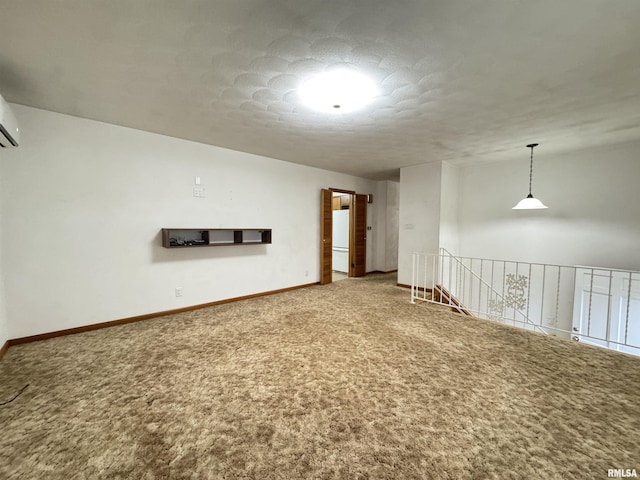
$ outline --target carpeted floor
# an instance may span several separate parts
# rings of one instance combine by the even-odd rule
[[[410,305],[408,291],[394,286],[394,275],[373,275],[355,279],[47,341],[11,347],[0,364],[0,402],[8,400],[28,383],[29,387],[12,402],[0,407],[0,479],[256,479],[606,479],[608,468],[640,468],[640,359],[457,315],[429,305]]]

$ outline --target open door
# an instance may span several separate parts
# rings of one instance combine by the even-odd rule
[[[320,284],[332,283],[332,224],[333,220],[332,205],[332,200],[333,194],[331,190],[321,189],[321,220],[320,263]]]
[[[349,277],[360,277],[366,275],[366,251],[367,195],[361,194],[353,194],[352,199],[350,221],[351,222],[350,229],[349,258],[350,258],[349,273]]]

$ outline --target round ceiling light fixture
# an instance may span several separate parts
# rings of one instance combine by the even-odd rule
[[[364,75],[354,71],[345,69],[337,69],[324,72],[308,80],[299,87],[298,94],[305,105],[319,112],[332,113],[347,113],[359,110],[371,102],[378,92],[372,81]]]

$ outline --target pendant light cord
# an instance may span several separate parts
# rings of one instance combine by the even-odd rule
[[[533,162],[533,152],[534,146],[531,146],[530,167],[530,172],[529,191],[529,196],[532,196],[532,182]]]

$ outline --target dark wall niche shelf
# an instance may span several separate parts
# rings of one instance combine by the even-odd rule
[[[162,228],[162,246],[168,248],[180,248],[210,246],[241,245],[249,245],[272,244],[272,229],[228,229]]]

